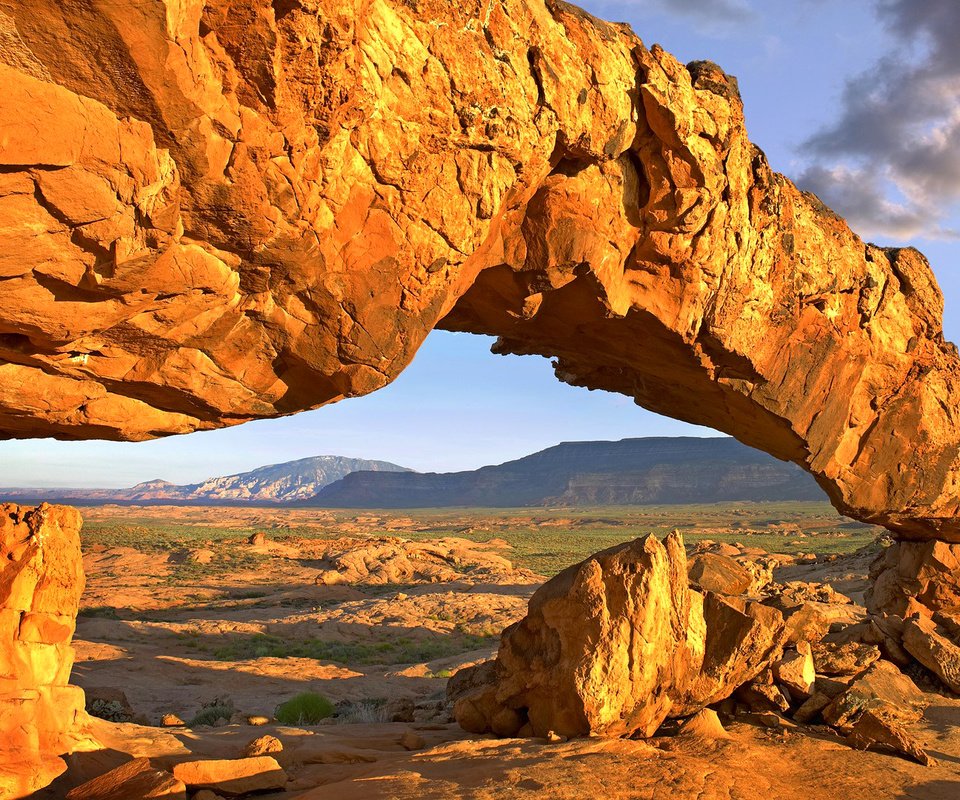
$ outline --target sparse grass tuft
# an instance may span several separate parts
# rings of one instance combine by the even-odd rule
[[[334,706],[330,701],[321,695],[311,692],[306,692],[297,695],[281,704],[276,709],[274,715],[279,722],[290,725],[316,725],[322,720],[332,716],[334,712]]]
[[[213,658],[220,661],[238,661],[264,657],[277,658],[299,657],[352,665],[393,665],[422,663],[475,650],[490,645],[491,636],[464,633],[456,636],[440,635],[421,640],[415,640],[405,637],[354,642],[348,642],[311,639],[293,641],[276,636],[261,634],[234,638],[230,643],[213,651]]]
[[[218,697],[205,704],[189,723],[189,727],[196,727],[201,725],[214,726],[221,720],[228,722],[235,712],[235,708],[231,699],[227,697]]]
[[[78,616],[83,617],[93,618],[120,619],[117,609],[106,606],[96,606],[92,607],[80,608],[78,612]]]

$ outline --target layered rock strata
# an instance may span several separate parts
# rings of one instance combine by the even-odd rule
[[[926,261],[915,251],[868,246],[820,202],[774,172],[747,138],[736,82],[707,61],[684,65],[658,47],[647,48],[626,26],[604,23],[559,0],[468,0],[462,3],[351,0],[63,2],[0,0],[0,429],[5,436],[140,439],[286,414],[381,388],[406,366],[434,327],[499,335],[498,351],[555,357],[557,376],[572,384],[624,393],[654,411],[721,430],[811,471],[841,511],[916,539],[960,540],[956,350],[941,336],[942,298]]]
[[[778,657],[785,631],[781,612],[760,603],[689,589],[683,539],[673,533],[662,542],[652,535],[609,549],[563,571],[538,590],[531,599],[527,616],[504,632],[495,664],[475,668],[481,685],[468,689],[473,680],[468,674],[457,679],[464,692],[454,705],[457,721],[468,731],[506,736],[523,735],[546,736],[551,731],[558,735],[651,736],[667,717],[685,717],[726,698],[740,685],[752,679]]]
[[[0,798],[25,797],[35,789],[46,785],[67,767],[59,756],[96,745],[83,731],[85,718],[83,690],[68,684],[74,656],[71,645],[80,596],[84,586],[79,537],[81,518],[75,509],[45,505],[33,509],[0,504]]]

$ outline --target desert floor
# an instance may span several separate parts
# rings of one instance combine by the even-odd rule
[[[499,740],[465,734],[452,722],[445,700],[446,679],[462,666],[492,657],[501,630],[524,615],[527,600],[547,576],[597,550],[640,535],[681,529],[689,547],[725,546],[748,556],[779,554],[775,580],[824,582],[860,603],[879,530],[841,518],[825,503],[735,505],[543,510],[449,509],[397,513],[207,507],[100,507],[83,509],[87,586],[78,623],[73,681],[88,691],[88,700],[125,695],[120,725],[95,721],[95,732],[108,750],[75,756],[69,774],[39,797],[61,797],[67,787],[135,754],[173,763],[187,756],[237,758],[248,741],[267,732],[284,742],[281,762],[292,779],[283,798],[629,798],[908,798],[944,800],[960,798],[960,699],[931,691],[925,717],[910,728],[939,763],[926,768],[891,755],[853,751],[824,727],[784,724],[770,729],[754,721],[731,721],[730,739],[718,741],[665,735],[646,741],[586,739],[549,744],[541,740]],[[307,689],[331,700],[337,715],[313,726],[247,725],[248,715],[271,716],[278,704]],[[232,709],[232,717],[205,726],[204,706]],[[160,729],[161,716],[173,713],[187,724]],[[422,740],[410,751],[400,741],[409,730]]]

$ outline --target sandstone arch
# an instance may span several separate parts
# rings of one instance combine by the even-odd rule
[[[772,170],[747,138],[736,83],[712,63],[682,65],[658,47],[646,48],[627,27],[607,24],[556,0],[349,0],[139,0],[129,3],[0,0],[0,411],[2,435],[141,439],[286,414],[378,389],[399,373],[434,326],[499,335],[501,351],[556,356],[558,378],[578,385],[622,392],[660,413],[715,427],[810,470],[843,513],[887,526],[906,538],[958,540],[958,353],[941,335],[942,299],[925,259],[914,250],[885,250],[865,244],[834,214]]]

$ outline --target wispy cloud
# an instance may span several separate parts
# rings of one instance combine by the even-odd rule
[[[960,200],[960,46],[960,4],[954,0],[875,0],[879,19],[901,43],[879,59],[871,69],[849,80],[843,91],[840,117],[808,140],[802,149],[814,162],[798,179],[800,186],[814,191],[863,232],[903,239],[920,235],[943,237],[956,235],[944,225],[952,204]],[[887,199],[893,192],[902,198],[902,203]]]
[[[699,21],[714,24],[728,24],[748,21],[753,19],[755,15],[747,0],[655,0],[650,4],[665,12],[683,16]]]
[[[606,17],[615,16],[627,6],[634,14],[660,15],[677,17],[690,22],[699,33],[711,36],[722,36],[758,18],[749,0],[601,0],[596,5],[601,6]]]

